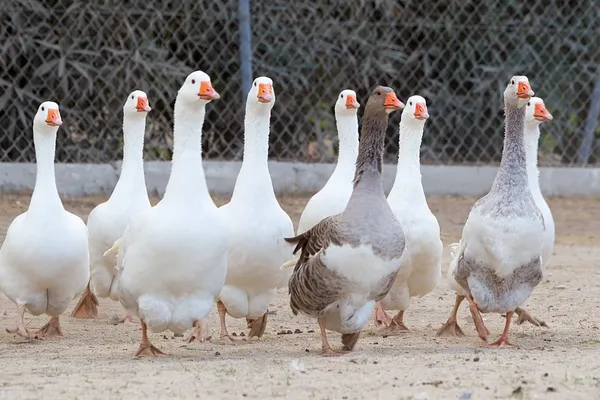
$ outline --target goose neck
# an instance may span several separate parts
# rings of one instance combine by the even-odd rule
[[[270,117],[270,112],[259,113],[247,111],[245,116],[244,125],[245,129],[244,140],[244,151],[242,168],[250,169],[255,172],[261,172],[268,171],[268,153],[269,139]]]
[[[395,196],[408,197],[412,199],[420,198],[425,199],[423,187],[421,182],[420,159],[420,149],[423,133],[424,122],[418,121],[411,121],[407,122],[403,120],[400,124],[399,133],[399,145],[397,171],[393,187],[389,197],[394,198]]]
[[[398,170],[420,170],[420,150],[423,134],[424,122],[418,121],[411,121],[409,122],[401,121],[399,128],[399,139],[398,162]]]
[[[37,130],[34,127],[34,141],[36,160],[36,179],[34,189],[30,203],[29,210],[34,211],[37,209],[51,210],[64,210],[56,185],[55,170],[54,162],[57,132],[57,128],[43,127]]]
[[[493,187],[497,190],[501,188],[512,187],[518,187],[523,188],[528,186],[528,179],[526,165],[526,156],[524,138],[525,107],[518,108],[516,105],[505,104],[505,133],[502,157],[499,169]]]
[[[336,125],[338,133],[339,145],[338,160],[336,170],[342,168],[353,172],[354,167],[356,163],[359,145],[358,132],[358,121],[356,115],[350,116],[339,116],[336,120]]]
[[[165,200],[173,198],[197,201],[201,196],[205,199],[210,197],[208,193],[202,162],[202,130],[205,117],[205,103],[195,107],[186,107],[179,104],[176,99],[174,114],[174,132],[173,137],[174,143],[171,170],[164,197]]]
[[[526,123],[525,128],[525,134],[524,134],[526,158],[527,169],[527,173],[530,184],[532,187],[539,187],[538,151],[538,145],[540,134],[539,124]]]
[[[143,163],[143,151],[145,128],[145,112],[143,115],[123,119],[123,138],[124,142],[123,151],[123,162],[121,168],[121,173],[118,182],[112,194],[115,195],[124,191],[130,192],[132,188],[141,188],[145,191],[145,183]]]
[[[363,178],[377,181],[381,187],[381,178],[383,159],[384,142],[388,121],[388,114],[383,115],[366,115],[363,119],[363,125],[359,145],[354,182],[354,188],[359,187]]]

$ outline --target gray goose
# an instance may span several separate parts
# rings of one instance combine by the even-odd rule
[[[366,104],[356,165],[353,192],[344,211],[324,219],[312,228],[294,238],[284,238],[288,242],[297,244],[294,253],[301,252],[289,281],[290,305],[294,314],[302,313],[318,319],[321,335],[323,356],[333,356],[341,354],[332,350],[327,340],[326,329],[342,333],[343,351],[351,351],[357,342],[360,331],[367,323],[377,301],[385,297],[394,281],[400,267],[400,261],[405,245],[404,233],[388,204],[382,186],[382,170],[384,143],[389,113],[404,107],[390,87],[378,86],[372,92]]]
[[[499,339],[485,347],[513,346],[508,339],[508,332],[513,314],[527,312],[521,307],[542,278],[541,254],[544,237],[544,223],[542,215],[533,198],[528,181],[524,135],[525,105],[533,95],[527,76],[513,76],[504,91],[505,117],[505,135],[503,153],[499,170],[489,193],[475,203],[464,226],[462,237],[448,273],[451,286],[457,291],[455,307],[446,325],[440,330],[459,330],[456,325],[456,313],[460,304],[465,297],[468,301],[478,334],[486,342],[489,334],[480,313],[485,312],[506,313],[505,329]]]

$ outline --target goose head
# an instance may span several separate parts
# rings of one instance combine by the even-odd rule
[[[405,106],[397,97],[393,89],[385,86],[377,86],[372,92],[367,101],[365,109],[365,114],[377,115],[383,112],[388,114],[396,110],[405,108]]]
[[[269,113],[273,107],[275,102],[275,96],[272,79],[264,76],[262,76],[255,79],[252,84],[250,91],[248,93],[246,105],[248,111],[251,111],[255,113]]]
[[[178,99],[183,101],[187,104],[191,106],[195,104],[198,105],[205,105],[210,101],[219,99],[220,95],[215,90],[212,85],[209,75],[199,70],[189,74],[178,92]]]
[[[62,123],[62,121],[59,110],[59,107],[57,103],[50,101],[46,101],[41,104],[38,108],[38,110],[34,118],[33,126],[35,131],[52,133],[56,133],[59,127]]]
[[[358,109],[361,105],[357,102],[356,91],[347,89],[342,91],[339,95],[336,102],[335,107],[335,114],[338,116],[356,116]]]
[[[137,115],[145,117],[149,111],[151,111],[146,93],[140,90],[135,90],[129,94],[125,103],[123,107],[123,111],[125,115]]]
[[[525,76],[513,76],[509,82],[504,92],[504,97],[505,103],[516,106],[516,107],[520,108],[526,105],[529,100],[534,94],[534,93],[530,86],[528,78]]]
[[[553,117],[548,111],[545,106],[544,102],[541,98],[537,97],[532,97],[529,101],[526,106],[526,110],[525,123],[529,125],[535,126],[539,126],[543,122],[548,121],[552,121]]]
[[[418,95],[415,95],[408,98],[406,105],[402,112],[402,121],[419,122],[422,126],[429,117],[426,101],[423,97]]]

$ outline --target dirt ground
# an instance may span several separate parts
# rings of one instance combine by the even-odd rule
[[[423,298],[415,299],[404,317],[411,332],[398,336],[383,336],[372,324],[365,330],[354,352],[337,358],[319,357],[320,343],[316,322],[303,316],[295,317],[288,307],[286,290],[281,290],[272,306],[266,335],[260,340],[229,346],[212,343],[187,344],[184,337],[176,337],[170,332],[150,335],[153,343],[171,356],[157,359],[137,359],[132,357],[139,343],[141,329],[137,323],[110,325],[107,317],[124,314],[121,305],[101,299],[101,317],[97,320],[76,320],[68,316],[76,300],[61,319],[65,336],[59,339],[25,342],[3,330],[15,322],[15,306],[2,295],[0,299],[0,397],[25,399],[54,398],[104,399],[137,398],[267,399],[274,398],[303,399],[485,399],[507,398],[528,399],[600,399],[600,302],[600,199],[552,198],[549,202],[554,214],[557,230],[555,252],[543,280],[527,303],[530,312],[548,323],[549,328],[512,324],[511,336],[520,349],[482,349],[465,305],[460,311],[459,322],[468,337],[461,338],[435,338],[436,329],[446,320],[454,301],[453,294],[443,285]],[[445,246],[457,240],[474,198],[429,198],[430,207],[439,220]],[[12,219],[27,208],[28,196],[5,196],[0,199],[0,231],[3,236]],[[87,198],[66,202],[66,207],[84,218],[104,198]],[[304,195],[279,199],[296,223],[308,198]],[[494,339],[502,332],[504,318],[498,315],[484,315]],[[42,326],[49,317],[27,315],[26,320],[31,331]],[[245,333],[245,321],[228,318],[230,332]],[[215,307],[210,316],[212,334],[218,335],[218,317]],[[448,262],[449,250],[444,248],[444,274]],[[339,343],[339,334],[330,334],[332,344]],[[226,200],[218,197],[217,204]]]

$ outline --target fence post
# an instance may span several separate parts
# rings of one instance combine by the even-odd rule
[[[600,114],[600,71],[599,69],[592,96],[589,111],[586,123],[584,128],[582,141],[579,149],[577,162],[581,165],[587,164],[591,153],[596,128]]]
[[[249,91],[252,84],[252,52],[251,41],[252,37],[250,16],[250,0],[238,0],[238,14],[239,22],[240,44],[240,66],[242,85],[242,99],[244,106]]]

